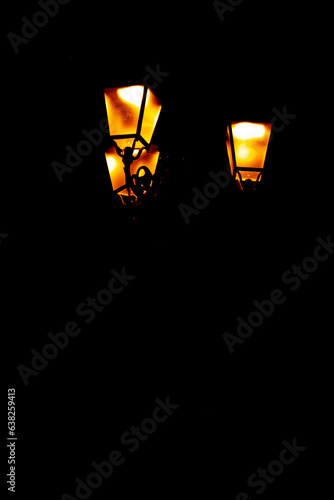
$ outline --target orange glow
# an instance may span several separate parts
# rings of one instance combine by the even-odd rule
[[[231,126],[232,130],[234,148],[236,165],[236,180],[240,186],[240,182],[239,173],[242,181],[249,179],[255,182],[258,178],[263,168],[267,151],[271,130],[271,123],[232,122]],[[227,140],[227,148],[229,161],[232,175],[234,170],[232,151],[232,147],[230,135],[228,127]],[[258,171],[237,170],[240,168],[247,168],[258,169]]]
[[[150,143],[156,124],[160,114],[161,108],[162,107],[159,100],[155,96],[148,88],[145,106],[145,110],[141,130],[141,134],[144,139],[147,143]]]
[[[260,172],[256,171],[239,171],[242,181],[249,179],[255,182],[256,182],[259,176]],[[237,175],[237,180],[239,179],[239,175]],[[260,179],[258,180],[261,180],[261,176]]]
[[[233,177],[234,171],[234,166],[232,154],[231,139],[230,134],[230,130],[228,126],[227,131],[227,137],[226,141],[228,156],[231,173],[232,178]]]
[[[119,157],[114,146],[105,152],[109,173],[113,188],[115,190],[119,188],[125,184],[124,165],[122,161],[121,157]]]
[[[124,166],[122,159],[117,153],[115,146],[106,151],[105,155],[112,186],[114,191],[125,185],[126,181],[125,182]],[[153,176],[155,173],[159,157],[158,146],[151,145],[149,154],[145,149],[142,153],[139,159],[133,161],[130,167],[130,176],[135,175],[140,167],[144,165],[149,169]],[[122,193],[127,196],[128,193],[127,188]]]
[[[137,196],[133,193],[131,189],[130,190],[130,196],[128,189],[124,189],[124,190],[118,192],[118,194],[121,200],[124,205],[128,205],[132,203],[137,204]]]
[[[121,149],[134,146],[136,140],[141,142],[141,146],[145,146],[143,140],[150,144],[155,127],[161,110],[161,106],[160,102],[151,91],[147,89],[143,118],[140,130],[137,130],[138,124],[144,93],[144,86],[132,86],[120,88],[109,88],[104,91],[108,119],[110,136],[124,136],[115,140]],[[138,131],[139,137],[134,138]]]
[[[268,144],[271,130],[271,124],[257,124],[245,122],[241,123],[232,124],[232,131],[234,143],[236,161],[237,167],[242,168],[248,167],[262,169],[264,164]]]

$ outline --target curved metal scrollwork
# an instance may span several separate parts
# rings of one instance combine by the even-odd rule
[[[140,166],[137,171],[132,177],[134,183],[133,190],[137,196],[142,197],[147,194],[151,194],[151,190],[153,181],[153,176],[150,170],[145,166]],[[144,175],[139,174],[144,170]]]

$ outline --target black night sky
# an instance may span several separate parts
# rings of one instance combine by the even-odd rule
[[[320,115],[315,119],[324,91],[320,83],[327,78],[316,52],[315,27],[322,26],[324,11],[306,9],[304,2],[275,3],[259,0],[223,1],[116,2],[71,0],[54,6],[45,26],[15,45],[8,33],[22,36],[23,18],[43,23],[39,1],[17,2],[5,6],[3,128],[5,155],[0,173],[1,201],[0,248],[3,356],[6,362],[4,400],[9,387],[16,390],[16,494],[18,498],[67,499],[149,497],[189,497],[197,493],[207,499],[303,498],[306,492],[320,498],[325,478],[319,481],[319,468],[327,469],[324,441],[328,440],[329,392],[329,341],[333,327],[331,278],[334,259],[331,179],[323,169],[330,165],[319,156]],[[110,146],[107,135],[60,183],[51,164],[56,161],[64,164],[69,148],[75,148],[106,116],[103,88],[141,84],[146,77],[163,107],[152,141],[168,159],[160,163],[161,195],[138,210],[136,224],[131,223],[126,209],[113,194],[103,152]],[[264,174],[258,191],[241,193],[232,181],[185,223],[179,204],[192,205],[197,192],[203,193],[212,176],[227,169],[225,134],[228,121],[274,122],[277,129],[269,145]],[[116,275],[112,302],[83,315],[88,298],[95,299]],[[125,459],[104,479],[92,464],[106,461],[114,449]],[[132,426],[149,429],[132,449],[124,435]],[[151,421],[159,401],[176,405],[165,420]],[[285,444],[296,442],[302,451],[285,453],[296,460],[276,466]],[[261,325],[237,327],[258,309],[254,302],[268,309],[251,317]],[[62,338],[66,346],[44,349],[54,338]],[[269,470],[267,479],[254,479],[260,468]],[[42,361],[42,349],[55,357]],[[4,464],[7,475],[9,467],[5,453]],[[29,370],[24,381],[22,366]],[[3,431],[3,450],[8,435]],[[226,331],[234,341],[228,345]]]

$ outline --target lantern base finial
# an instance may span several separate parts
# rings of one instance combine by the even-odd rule
[[[243,185],[242,186],[244,191],[249,192],[254,190],[255,188],[256,182],[250,179],[246,179],[243,183]]]

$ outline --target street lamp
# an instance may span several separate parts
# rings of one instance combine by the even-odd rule
[[[107,88],[104,92],[110,135],[114,145],[105,153],[113,189],[121,195],[123,203],[126,195],[129,201],[134,204],[141,201],[143,197],[149,194],[153,183],[153,179],[159,155],[158,149],[154,147],[150,150],[152,136],[161,110],[161,103],[148,87],[140,85],[119,88]]]
[[[271,123],[235,122],[233,122],[227,126],[227,135],[226,139],[227,149],[232,178],[237,181],[238,186],[240,190],[248,190],[255,189],[258,183],[261,179],[271,131]]]

